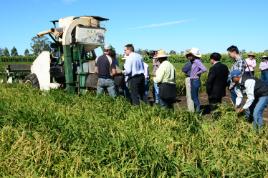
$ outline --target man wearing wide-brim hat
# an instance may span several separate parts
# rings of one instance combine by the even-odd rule
[[[256,56],[253,52],[249,52],[251,53],[248,53],[248,58],[245,60],[247,65],[245,70],[245,74],[246,76],[250,76],[252,77],[254,76],[254,72],[256,65],[256,61],[255,56]]]
[[[186,57],[190,56],[191,55],[197,58],[201,58],[202,56],[202,54],[201,54],[199,49],[197,48],[193,48],[186,50]]]
[[[191,90],[191,97],[194,103],[195,110],[198,114],[200,111],[200,107],[199,94],[199,90],[201,86],[201,82],[200,80],[201,74],[207,71],[206,67],[202,64],[201,59],[202,56],[199,49],[197,48],[193,48],[191,49],[186,51],[186,56],[188,60],[192,63],[190,71]]]
[[[160,105],[164,107],[171,108],[173,108],[173,104],[176,100],[176,72],[175,68],[168,60],[169,55],[163,50],[160,50],[156,53],[158,54],[154,57],[160,62],[160,65],[156,72],[156,76],[154,78],[154,82],[158,84],[159,86]]]
[[[268,56],[262,56],[262,62],[260,64],[259,68],[261,71],[261,80],[264,81],[268,86]]]

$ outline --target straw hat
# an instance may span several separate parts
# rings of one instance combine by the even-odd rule
[[[256,56],[253,52],[249,52],[248,55],[248,56],[252,56],[255,57]]]
[[[165,58],[169,57],[171,55],[168,55],[164,50],[160,50],[156,53],[158,54],[154,57],[154,59]]]
[[[201,58],[202,56],[202,55],[199,49],[197,48],[192,48],[186,51],[186,56],[190,54],[191,54],[196,57]]]
[[[262,57],[263,60],[267,60],[268,58],[268,56],[265,55],[263,56]]]

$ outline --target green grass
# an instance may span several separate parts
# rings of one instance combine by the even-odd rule
[[[121,98],[114,100],[108,97],[96,97],[94,93],[89,93],[84,96],[80,96],[67,94],[62,91],[53,91],[45,93],[19,85],[0,85],[0,177],[97,177],[226,177],[263,177],[268,176],[268,133],[267,128],[257,135],[252,128],[252,125],[239,118],[228,105],[222,105],[217,114],[210,117],[201,117],[179,109],[174,112],[159,108],[143,105],[139,107],[134,107]]]

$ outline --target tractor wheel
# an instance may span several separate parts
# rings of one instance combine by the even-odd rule
[[[30,74],[26,76],[24,82],[24,83],[33,87],[34,88],[38,88],[39,90],[40,87],[38,79],[36,75],[37,74]]]

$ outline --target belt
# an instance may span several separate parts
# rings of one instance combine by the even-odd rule
[[[200,78],[190,78],[190,80],[200,80]]]
[[[112,77],[107,77],[101,76],[97,78],[104,79],[112,79]]]

